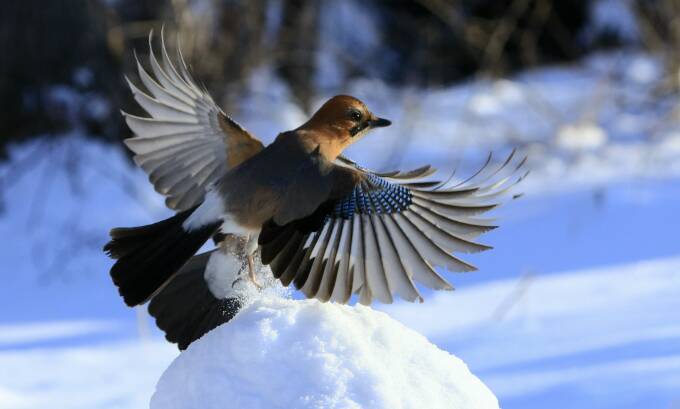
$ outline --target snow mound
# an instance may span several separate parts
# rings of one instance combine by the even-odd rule
[[[361,306],[354,307],[278,298],[263,298],[255,301],[244,309],[229,323],[217,328],[194,343],[174,361],[161,377],[151,401],[151,409],[199,408],[379,408],[482,409],[499,407],[495,396],[467,367],[461,360],[431,344],[427,339],[380,312]]]

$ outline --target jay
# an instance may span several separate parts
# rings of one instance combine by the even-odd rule
[[[476,237],[496,227],[491,220],[478,217],[498,205],[497,199],[527,174],[519,171],[526,159],[515,159],[514,151],[501,166],[488,172],[490,157],[484,167],[469,180],[456,184],[426,180],[435,170],[428,166],[405,172],[377,172],[364,168],[342,155],[343,150],[377,128],[389,126],[391,121],[376,116],[359,99],[344,95],[335,96],[322,105],[307,122],[293,130],[280,133],[268,147],[224,113],[203,87],[196,85],[179,50],[175,64],[168,55],[162,36],[161,59],[155,57],[149,36],[151,74],[137,61],[138,75],[147,92],[127,80],[136,101],[150,115],[146,118],[122,113],[135,136],[124,141],[158,192],[166,196],[166,205],[178,213],[167,219],[147,226],[112,229],[104,251],[116,261],[109,273],[127,305],[136,306],[150,301],[149,311],[168,338],[182,349],[213,328],[231,319],[241,306],[232,289],[244,253],[250,277],[254,281],[254,255],[259,248],[261,261],[285,287],[291,283],[307,297],[347,304],[353,295],[364,305],[376,300],[390,304],[396,295],[408,301],[423,301],[416,283],[439,291],[453,288],[435,267],[451,271],[473,271],[474,267],[453,254],[484,251],[491,247],[475,242]],[[195,255],[212,237],[217,247],[209,252]]]

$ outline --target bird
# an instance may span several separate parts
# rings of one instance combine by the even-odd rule
[[[293,130],[282,132],[267,146],[221,110],[205,88],[196,84],[178,45],[175,61],[170,58],[161,32],[160,62],[154,53],[152,32],[149,36],[149,74],[135,53],[137,72],[146,92],[125,77],[135,100],[149,115],[143,117],[121,112],[134,135],[124,142],[157,191],[166,197],[166,205],[177,212],[172,217],[146,226],[113,228],[104,250],[115,261],[109,273],[128,307],[145,304],[168,340],[183,350],[207,332],[233,318],[242,304],[233,287],[246,268],[248,280],[255,282],[255,254],[283,286],[292,285],[308,298],[345,304],[354,300],[367,305],[373,302],[392,303],[396,296],[408,301],[423,302],[419,285],[438,290],[454,289],[440,271],[475,271],[475,267],[459,258],[459,253],[474,253],[492,248],[476,241],[476,237],[497,227],[494,221],[480,216],[500,205],[498,200],[526,177],[525,162],[514,149],[501,165],[492,170],[490,153],[482,167],[468,179],[454,184],[452,175],[443,182],[429,179],[437,170],[428,165],[408,171],[377,172],[360,165],[343,155],[344,150],[376,130],[390,126],[391,121],[376,115],[358,98],[341,94],[328,99],[308,120]],[[212,239],[216,248],[197,255],[203,245]]]

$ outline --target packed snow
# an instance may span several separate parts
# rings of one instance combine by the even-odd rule
[[[329,408],[386,408],[476,409],[499,408],[496,398],[460,359],[436,347],[421,335],[395,321],[385,314],[366,307],[351,307],[308,301],[273,298],[260,298],[242,310],[233,321],[214,330],[193,344],[172,363],[162,376],[151,401],[151,409],[216,408],[232,407],[251,408]]]

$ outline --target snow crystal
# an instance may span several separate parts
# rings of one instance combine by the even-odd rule
[[[461,360],[433,345],[422,336],[391,319],[385,314],[366,307],[353,307],[269,297],[255,301],[239,313],[234,320],[214,330],[193,344],[173,362],[160,379],[151,402],[151,408],[222,408],[226,407],[257,408],[474,408],[498,408],[497,399],[481,381],[471,373]]]

